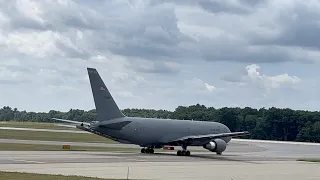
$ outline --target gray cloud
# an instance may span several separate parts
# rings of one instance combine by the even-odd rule
[[[271,38],[258,31],[270,29],[270,26],[262,26],[254,31],[249,29],[261,24],[256,24],[254,17],[259,16],[266,21],[271,21],[254,9],[261,4],[268,4],[267,1],[253,1],[248,0],[236,1],[200,0],[181,3],[186,6],[196,3],[203,8],[211,8],[211,13],[225,12],[220,16],[225,19],[228,13],[235,13],[239,15],[233,19],[235,20],[252,22],[250,27],[236,22],[233,29],[231,24],[226,26],[223,20],[212,19],[198,20],[205,21],[210,26],[225,32],[215,37],[208,37],[201,34],[196,37],[189,33],[185,33],[183,28],[178,25],[182,23],[189,23],[177,16],[175,1],[148,1],[144,3],[134,2],[128,5],[119,1],[102,1],[101,4],[94,2],[100,8],[104,7],[106,11],[96,11],[74,2],[64,4],[53,1],[43,1],[36,3],[37,7],[43,9],[26,15],[27,11],[22,6],[31,7],[32,3],[13,3],[5,4],[5,13],[10,19],[10,25],[5,27],[19,31],[20,28],[41,31],[51,31],[57,38],[52,42],[57,51],[54,55],[66,57],[87,59],[91,56],[108,51],[115,54],[153,60],[164,60],[172,59],[176,60],[203,59],[211,61],[231,61],[255,63],[262,62],[311,61],[313,57],[306,58],[300,55],[293,49],[289,49],[290,46],[296,46],[319,47],[316,34],[319,29],[313,21],[319,13],[312,13],[297,7],[303,6],[300,2],[292,9],[283,12],[273,21],[282,31]],[[298,20],[290,20],[288,16],[296,12]],[[244,13],[248,13],[253,14],[246,19]],[[273,8],[277,4],[269,4],[268,8]]]
[[[286,98],[286,92],[294,87],[306,87],[298,89],[296,93],[304,94],[311,84],[319,85],[307,71],[298,68],[300,63],[311,62],[315,64],[304,66],[309,67],[317,65],[319,44],[316,33],[319,29],[317,22],[319,17],[320,7],[310,1],[287,1],[283,3],[273,0],[219,0],[191,0],[185,1],[161,0],[127,1],[123,0],[75,1],[56,1],[52,0],[36,1],[0,1],[0,67],[4,67],[2,73],[0,93],[19,94],[27,103],[31,100],[20,91],[31,92],[34,97],[34,104],[44,104],[43,109],[49,100],[52,104],[46,106],[52,110],[54,107],[67,109],[76,105],[80,108],[93,108],[90,94],[85,68],[90,66],[97,68],[119,102],[120,107],[146,107],[170,109],[182,104],[202,102],[219,106],[234,104],[244,104],[260,106],[264,103],[272,103],[271,99]],[[256,63],[269,73],[261,73],[252,66],[252,73],[249,77],[245,67]],[[25,82],[32,80],[31,84],[25,83],[10,93],[11,88],[18,81]],[[13,104],[12,95],[0,98],[3,103]],[[280,67],[275,76],[271,73],[275,63]],[[288,69],[284,64],[297,64],[295,68]],[[164,99],[170,96],[170,101]],[[237,72],[237,68],[244,71]],[[299,72],[298,78],[294,75]],[[267,89],[270,94],[265,94]],[[316,95],[313,99],[320,98]],[[154,101],[160,102],[154,105]],[[307,99],[308,95],[303,95]],[[61,101],[65,102],[62,106]]]
[[[18,85],[24,83],[29,83],[32,81],[30,80],[12,80],[4,79],[0,79],[0,84],[4,85],[2,84],[9,84],[7,85],[13,84],[17,84]]]
[[[154,5],[166,3],[177,4],[182,5],[197,6],[211,13],[221,13],[242,14],[254,13],[254,8],[264,5],[267,1],[268,0],[238,0],[234,1],[218,0],[187,0],[183,1],[167,0],[151,0],[153,1],[149,1],[150,5]]]
[[[208,11],[214,13],[223,13],[246,14],[251,12],[251,9],[247,6],[243,6],[240,2],[236,1],[232,1],[214,0],[201,0],[197,2],[199,6]]]
[[[290,52],[283,48],[278,46],[251,46],[243,42],[235,40],[229,39],[220,38],[215,40],[217,41],[209,40],[205,40],[201,41],[202,45],[200,47],[201,56],[206,60],[211,61],[232,61],[250,63],[258,62],[261,63],[273,63],[291,61],[298,60],[293,58],[292,59]]]
[[[161,74],[165,74],[169,75],[176,74],[180,72],[180,69],[171,64],[167,62],[160,62],[158,61],[152,62],[135,61],[135,63],[131,65],[136,71],[144,73]]]
[[[262,6],[266,4],[267,4],[268,0],[237,0],[242,4],[248,6],[254,7],[258,6]]]
[[[101,23],[103,18],[93,11],[75,3],[76,2],[70,1],[66,1],[59,3],[50,0],[38,2],[30,1],[24,1],[17,0],[9,2],[3,3],[3,8],[2,8],[7,15],[10,19],[10,27],[16,30],[20,29],[45,30],[55,30],[60,31],[66,28],[93,29],[97,29],[101,28],[105,24]],[[34,8],[34,11],[29,11],[29,8]]]
[[[108,50],[119,55],[131,56],[155,60],[168,57],[173,58],[182,57],[187,56],[182,53],[190,49],[183,44],[193,43],[191,38],[181,33],[177,25],[177,19],[174,10],[171,6],[163,5],[158,5],[156,6],[148,7],[141,13],[137,15],[133,13],[132,17],[120,20],[120,23],[114,24],[111,20],[110,25],[107,29],[109,33],[104,33],[97,41],[97,46],[102,47],[106,44],[107,40]]]
[[[302,47],[320,50],[320,39],[319,35],[320,29],[320,1],[294,1],[293,5],[281,11],[277,17],[274,22],[277,23],[278,29],[280,29],[280,33],[272,38],[261,37],[257,37],[252,40],[253,44],[264,45],[273,45],[293,47]]]

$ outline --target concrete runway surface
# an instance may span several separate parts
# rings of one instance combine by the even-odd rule
[[[0,170],[41,173],[73,175],[77,175],[106,178],[126,178],[129,167],[129,179],[138,179],[189,180],[210,180],[214,179],[221,180],[246,180],[257,179],[262,180],[266,179],[279,180],[320,180],[320,164],[295,161],[299,158],[320,158],[320,148],[319,144],[298,143],[277,143],[273,142],[234,140],[228,147],[221,157],[210,152],[191,152],[191,157],[186,157],[176,156],[176,151],[160,152],[153,154],[140,154],[138,148],[136,152],[90,152],[56,151],[0,151]],[[94,143],[95,146],[105,146],[130,147],[133,145],[123,144],[112,144]],[[39,141],[23,141],[26,143],[47,143]],[[19,140],[6,140],[13,143],[19,143]],[[92,143],[77,143],[77,145],[89,145]],[[50,142],[54,144],[64,144],[64,142]],[[195,146],[189,150],[197,149]],[[0,142],[6,141],[2,139]]]

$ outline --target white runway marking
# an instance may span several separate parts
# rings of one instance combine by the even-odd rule
[[[44,162],[37,161],[33,161],[20,159],[9,159],[13,161],[28,163],[33,164],[43,164]]]
[[[320,146],[320,143],[305,142],[301,142],[285,141],[278,141],[266,140],[262,140],[246,139],[238,139],[234,138],[230,141],[233,142],[240,142],[257,143],[263,143],[278,144],[299,145],[317,146]]]

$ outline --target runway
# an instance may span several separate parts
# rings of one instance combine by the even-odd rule
[[[296,161],[296,159],[306,157],[310,158],[315,157],[320,158],[319,149],[319,144],[290,144],[254,141],[252,142],[237,140],[231,143],[221,157],[208,151],[204,152],[192,152],[191,157],[186,157],[176,156],[175,151],[161,152],[157,152],[154,154],[140,154],[138,148],[136,152],[90,152],[58,151],[4,151],[0,152],[0,170],[55,174],[76,175],[106,178],[126,178],[129,169],[129,179],[143,179],[186,180],[193,179],[210,180],[215,179],[224,180],[257,179],[261,180],[265,179],[282,180],[288,179],[293,180],[303,179],[313,180],[320,179],[320,164]],[[112,144],[94,143],[95,146],[105,146],[130,147],[133,145],[123,144]],[[25,141],[25,143],[45,143],[34,141]],[[92,143],[78,143],[78,145],[92,145]],[[63,142],[53,142],[54,144],[58,143],[63,144]],[[198,147],[190,147],[190,150]],[[22,141],[14,140],[17,143]],[[132,147],[139,148],[137,145]]]
[[[96,152],[24,152],[0,152],[0,170],[52,174],[76,175],[105,178],[126,178],[128,170],[130,179],[143,179],[186,180],[193,179],[210,180],[214,179],[225,180],[235,179],[233,180],[247,179],[245,180],[257,179],[261,180],[265,179],[282,180],[286,179],[295,180],[315,180],[320,178],[319,168],[319,164],[293,161],[275,158],[253,157],[248,156],[227,154],[222,156],[218,156],[207,153],[194,153],[189,157],[185,157],[177,156],[173,153],[140,154],[138,153],[118,153]]]

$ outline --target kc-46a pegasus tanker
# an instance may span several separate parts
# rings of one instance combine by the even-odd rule
[[[190,151],[186,149],[189,146],[201,146],[206,149],[219,155],[226,150],[227,144],[233,137],[247,135],[249,132],[230,132],[229,128],[225,125],[217,122],[212,122],[188,120],[160,119],[156,118],[127,117],[121,112],[99,74],[97,70],[93,68],[87,68],[95,105],[96,109],[96,121],[90,123],[64,119],[52,118],[56,120],[77,124],[77,128],[117,141],[121,143],[132,144],[142,146],[141,153],[154,153],[154,149],[161,148],[168,146],[179,146],[183,149],[177,151],[177,155],[182,156],[190,156]]]

